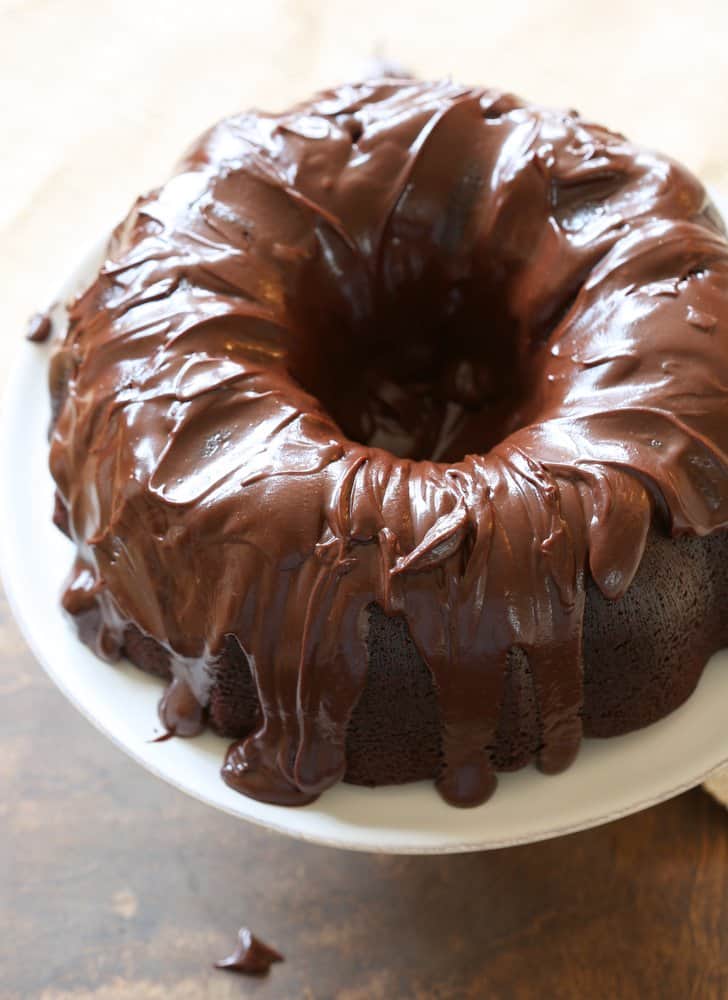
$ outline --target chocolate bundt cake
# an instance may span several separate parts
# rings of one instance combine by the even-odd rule
[[[477,805],[493,792],[496,772],[536,761],[547,774],[570,765],[584,735],[609,736],[647,725],[689,697],[710,654],[728,644],[728,249],[723,224],[699,183],[686,169],[570,112],[548,110],[501,92],[388,77],[339,88],[283,114],[250,113],[224,120],[196,142],[165,186],[139,199],[111,238],[105,263],[89,289],[70,305],[68,334],[52,359],[52,473],[57,485],[56,521],[78,550],[63,601],[85,641],[106,660],[122,656],[170,682],[159,709],[170,732],[188,736],[206,724],[234,740],[222,769],[225,781],[247,795],[279,804],[306,804],[339,779],[370,785],[430,778],[451,804]]]

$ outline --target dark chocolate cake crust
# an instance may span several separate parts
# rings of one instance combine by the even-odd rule
[[[698,181],[686,169],[570,112],[549,110],[500,92],[388,77],[338,88],[280,115],[253,113],[227,119],[202,136],[164,187],[140,199],[114,234],[98,278],[70,308],[68,335],[52,361],[52,472],[57,485],[56,521],[76,544],[77,556],[63,600],[83,639],[108,660],[123,654],[169,682],[160,713],[171,733],[191,736],[207,722],[233,739],[222,777],[242,793],[281,804],[304,804],[341,778],[367,785],[431,777],[447,802],[474,806],[493,793],[496,771],[535,761],[549,774],[569,766],[584,734],[606,736],[643,726],[688,698],[709,655],[728,642],[725,618],[728,503],[728,248],[722,223]]]

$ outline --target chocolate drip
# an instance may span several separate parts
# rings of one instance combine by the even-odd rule
[[[442,727],[441,795],[460,806],[482,803],[495,787],[493,760],[510,654],[525,654],[540,716],[540,767],[551,774],[572,762],[581,740],[583,619],[588,576],[611,601],[624,594],[638,568],[653,515],[664,519],[672,533],[702,535],[728,527],[728,245],[700,183],[680,166],[568,113],[531,106],[508,94],[406,79],[383,79],[342,87],[282,115],[240,115],[207,132],[163,188],[142,199],[115,232],[98,279],[71,307],[50,463],[79,558],[65,604],[73,614],[93,610],[96,628],[115,639],[130,624],[167,650],[175,678],[162,710],[170,730],[201,726],[213,666],[231,640],[244,652],[257,691],[260,714],[250,735],[230,747],[222,774],[230,785],[261,800],[305,804],[344,775],[347,725],[366,683],[369,610],[374,603],[390,616],[403,616],[435,683]]]
[[[186,737],[198,735],[204,729],[204,710],[189,684],[180,678],[174,678],[167,688],[159,704],[159,713],[160,719],[165,726],[169,735],[176,735]]]
[[[215,968],[251,975],[264,975],[268,973],[272,964],[284,961],[283,957],[279,952],[267,945],[259,939],[246,927],[242,927],[238,934],[238,939],[235,950],[231,955],[215,963]]]

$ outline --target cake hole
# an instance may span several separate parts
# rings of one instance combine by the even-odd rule
[[[475,285],[469,287],[458,285],[433,296],[433,286],[401,291],[366,324],[342,326],[325,337],[319,354],[309,351],[294,372],[307,390],[316,396],[350,439],[407,458],[452,463],[472,453],[483,454],[523,423],[523,411],[535,369],[535,351],[521,351],[512,319]]]
[[[434,217],[408,189],[386,217],[385,231],[371,233],[372,245],[363,252],[337,233],[318,229],[319,248],[302,267],[289,299],[296,325],[309,333],[299,339],[300,351],[289,356],[291,374],[321,403],[349,439],[408,459],[453,463],[470,454],[484,454],[530,420],[538,408],[537,389],[543,378],[543,359],[549,337],[573,303],[579,287],[567,287],[530,306],[527,319],[513,311],[519,301],[518,280],[526,261],[510,257],[507,246],[486,256],[477,236],[485,180],[475,166],[460,167],[443,211]],[[354,116],[347,116],[341,127],[350,128]],[[507,243],[507,225],[502,238]]]

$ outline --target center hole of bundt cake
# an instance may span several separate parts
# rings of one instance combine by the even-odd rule
[[[498,310],[493,297],[460,285],[443,291],[436,300],[420,287],[381,308],[364,324],[328,338],[315,366],[309,365],[308,385],[350,439],[415,460],[458,461],[470,453],[485,453],[520,425],[523,404],[528,394],[528,384],[511,319]]]

